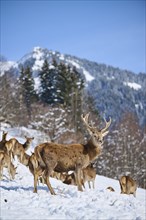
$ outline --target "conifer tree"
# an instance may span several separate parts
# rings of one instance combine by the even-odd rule
[[[51,66],[50,64],[49,73],[51,82],[52,86],[51,86],[49,95],[50,99],[50,104],[55,104],[59,102],[58,91],[57,82],[58,78],[57,80],[58,72],[58,66],[56,60],[55,62],[55,58],[52,62]]]
[[[70,116],[71,123],[73,123],[76,130],[78,130],[78,126],[80,123],[80,117],[82,110],[82,91],[84,87],[84,82],[81,76],[77,71],[75,67],[73,68],[62,63],[60,63],[58,68],[59,70],[58,75],[59,73],[58,80],[58,88],[60,92],[60,100],[65,108],[67,108],[70,113],[71,113]]]
[[[61,103],[65,106],[63,107],[67,107],[71,106],[71,99],[70,99],[72,88],[71,76],[69,70],[69,69],[65,64],[61,63],[60,63],[58,67],[58,80],[57,85],[59,93],[58,95],[59,97],[60,103]]]
[[[58,102],[57,87],[57,78],[56,80],[57,74],[57,64],[55,60],[54,59],[52,63],[49,67],[48,61],[46,60],[45,60],[41,70],[39,74],[40,80],[40,98],[43,103],[51,104],[51,105],[57,102]]]
[[[20,89],[20,94],[22,98],[22,100],[24,103],[27,109],[28,116],[31,117],[31,104],[37,100],[37,95],[34,88],[34,81],[30,67],[26,67],[26,69],[23,68],[25,67],[22,67],[20,73],[19,83]]]
[[[72,85],[71,86],[72,90],[71,95],[71,102],[72,110],[73,122],[75,126],[76,130],[80,129],[80,122],[81,122],[80,120],[81,116],[80,118],[82,111],[82,101],[83,95],[84,81],[79,73],[76,69],[74,66],[72,70],[70,70],[71,78]]]
[[[52,85],[49,79],[50,75],[49,77],[49,65],[47,61],[48,60],[45,60],[41,70],[39,73],[40,83],[40,97],[41,101],[45,103],[49,103],[48,97],[49,95],[50,89]]]

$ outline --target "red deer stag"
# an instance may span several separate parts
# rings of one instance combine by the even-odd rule
[[[136,181],[131,178],[132,177],[126,176],[122,176],[119,181],[121,189],[121,193],[124,194],[129,194],[127,195],[132,194],[133,194],[135,198],[136,196],[137,185]]]
[[[50,183],[49,178],[52,172],[52,171],[61,172],[66,172],[71,171],[71,170],[75,172],[77,187],[78,185],[78,190],[83,191],[82,189],[81,176],[82,169],[85,168],[100,155],[102,149],[104,136],[107,135],[108,131],[107,130],[111,123],[111,117],[108,123],[105,119],[106,125],[104,129],[98,130],[94,127],[89,125],[88,121],[89,113],[84,117],[82,115],[81,117],[91,137],[87,144],[68,144],[68,145],[53,143],[52,142],[48,143],[44,143],[37,146],[34,151],[35,154],[39,163],[39,166],[43,167],[45,170],[44,175],[45,181],[51,193],[51,194],[55,195],[55,193]],[[37,193],[37,182],[37,181],[33,183]]]

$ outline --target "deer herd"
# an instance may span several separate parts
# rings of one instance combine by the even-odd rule
[[[30,155],[26,153],[32,142],[34,138],[32,137],[25,137],[26,140],[24,144],[19,143],[18,139],[12,138],[7,141],[7,132],[3,132],[2,136],[2,140],[0,142],[0,181],[3,177],[3,169],[7,167],[9,174],[11,180],[15,178],[16,171],[17,167],[14,167],[13,162],[16,156],[20,163],[28,167],[34,178],[34,192],[37,193],[37,186],[39,181],[40,181],[46,184],[51,194],[55,195],[54,189],[52,187],[50,181],[50,177],[52,177],[60,180],[66,184],[76,185],[79,191],[83,191],[83,188],[85,188],[85,184],[87,181],[90,189],[91,187],[90,182],[92,182],[93,189],[96,176],[96,169],[93,164],[100,154],[102,150],[103,146],[103,141],[104,137],[109,133],[108,129],[111,123],[111,117],[108,122],[105,119],[105,127],[101,129],[97,129],[96,127],[90,125],[88,121],[89,113],[84,116],[81,114],[81,118],[90,136],[90,138],[86,144],[70,144],[66,145],[62,144],[58,144],[53,142],[48,142],[37,145],[34,149],[34,152]],[[135,180],[128,176],[122,176],[119,181],[121,189],[121,193],[128,194],[132,194],[136,196],[137,185]],[[114,191],[113,187],[108,187],[109,191]]]

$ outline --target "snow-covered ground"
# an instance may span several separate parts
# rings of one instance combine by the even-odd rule
[[[97,175],[95,182],[95,189],[89,189],[86,183],[86,189],[82,192],[77,191],[77,186],[65,185],[61,181],[51,178],[50,180],[53,187],[57,195],[51,195],[46,185],[40,183],[38,187],[38,194],[33,193],[33,177],[28,168],[21,164],[17,161],[15,161],[15,166],[17,163],[17,172],[15,180],[11,181],[7,178],[8,174],[6,168],[4,171],[4,178],[0,184],[0,220],[23,220],[27,219],[30,220],[34,219],[39,220],[57,219],[68,220],[74,220],[81,219],[90,220],[88,219],[99,220],[145,220],[146,212],[146,190],[138,188],[136,198],[132,194],[131,196],[120,194],[120,188],[118,180],[109,179],[109,178]],[[115,190],[115,192],[109,192],[107,189],[108,186],[112,186]],[[14,137],[14,132],[10,134]]]

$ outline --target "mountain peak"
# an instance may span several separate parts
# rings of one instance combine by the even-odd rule
[[[20,67],[23,65],[25,69],[28,65],[33,72],[33,75],[35,82],[38,82],[38,74],[42,67],[45,59],[51,65],[54,58],[57,63],[63,63],[71,67],[76,67],[77,70],[83,77],[87,86],[85,88],[89,94],[93,97],[96,106],[98,110],[104,114],[109,115],[116,120],[120,118],[125,111],[134,112],[138,117],[141,125],[145,125],[145,114],[144,110],[146,106],[145,102],[146,98],[145,96],[146,92],[145,86],[146,82],[146,74],[135,74],[130,71],[117,68],[103,64],[101,64],[84,59],[79,58],[71,55],[63,54],[59,52],[36,46],[31,52],[22,57],[19,61],[15,63],[7,62],[0,63],[1,67],[1,74],[7,71],[12,71],[15,75],[19,76],[20,71]]]

